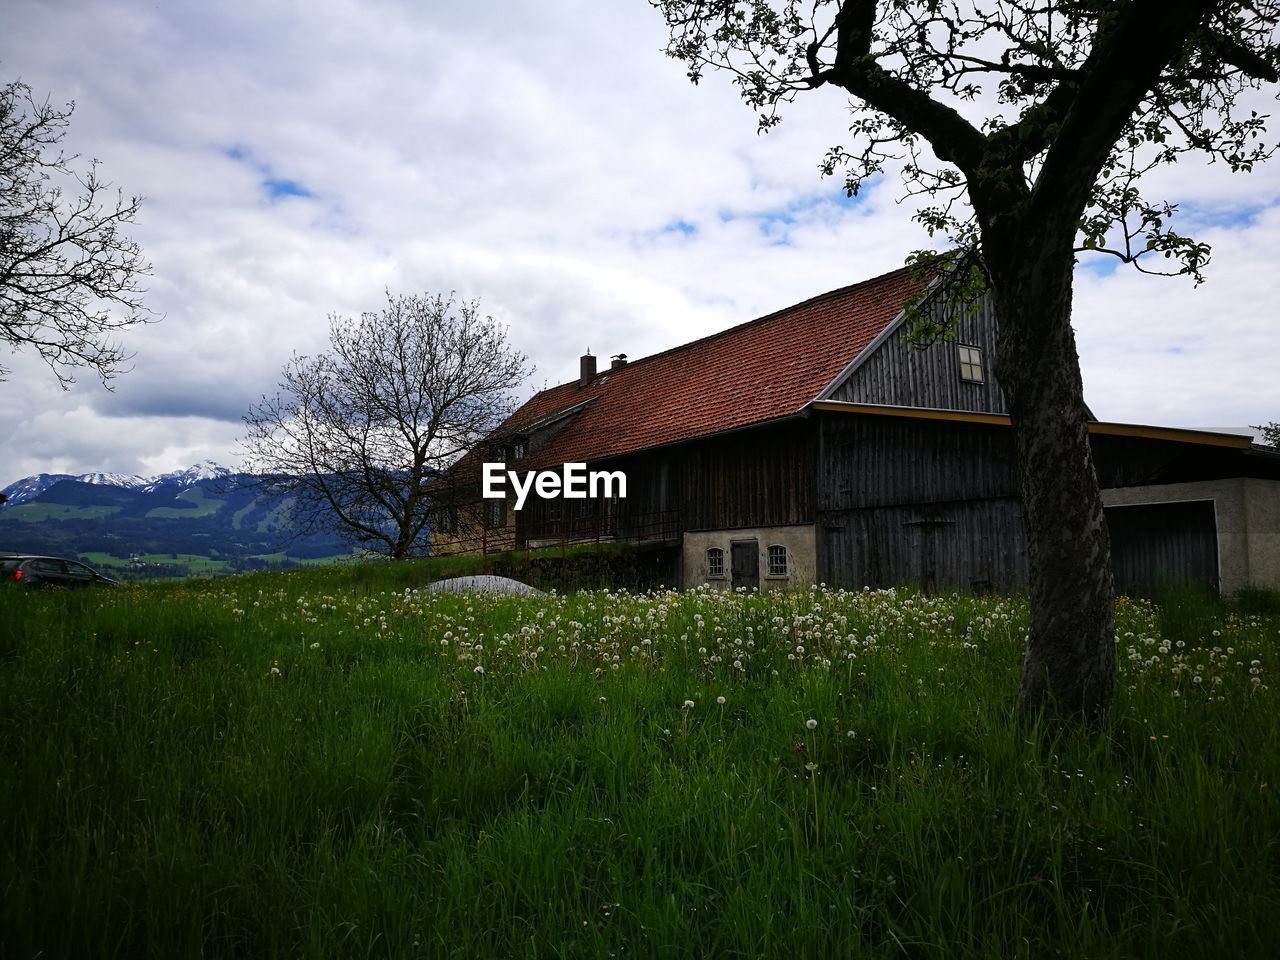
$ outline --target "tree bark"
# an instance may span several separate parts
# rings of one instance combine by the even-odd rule
[[[1108,538],[1099,487],[1088,438],[1087,417],[1071,318],[1073,257],[1070,248],[1071,230],[1057,230],[1057,237],[1027,243],[1029,231],[1022,231],[1020,244],[983,243],[998,317],[997,367],[1012,419],[1028,552],[1030,589],[1030,623],[1018,702],[1022,714],[1099,721],[1111,703],[1114,673],[1114,595]]]

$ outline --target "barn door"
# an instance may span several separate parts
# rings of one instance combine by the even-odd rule
[[[758,540],[737,540],[731,543],[731,571],[733,588],[744,587],[750,590],[759,587],[759,557]]]
[[[1108,507],[1105,512],[1111,543],[1112,561],[1116,592],[1132,596],[1152,597],[1161,587],[1181,584],[1201,586],[1215,592],[1219,589],[1217,537],[1215,504],[1211,500]]]

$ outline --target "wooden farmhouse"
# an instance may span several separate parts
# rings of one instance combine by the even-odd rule
[[[811,299],[702,339],[636,361],[617,360],[602,370],[593,356],[582,356],[579,379],[538,392],[494,433],[487,448],[465,457],[466,470],[475,470],[481,457],[520,471],[557,469],[570,461],[627,475],[626,497],[541,498],[532,492],[519,512],[509,485],[507,501],[484,501],[488,547],[534,548],[556,543],[621,539],[669,551],[671,578],[683,585],[768,590],[802,588],[818,582],[853,588],[911,583],[938,590],[1014,592],[1026,589],[1028,572],[1009,418],[994,368],[994,317],[988,308],[962,323],[955,340],[920,349],[905,340],[904,306],[922,291],[922,282],[903,269]],[[1149,595],[1163,582],[1190,581],[1231,593],[1247,585],[1280,586],[1280,456],[1240,435],[1093,421],[1089,430],[1107,512],[1118,591]],[[440,528],[436,552],[462,545]]]

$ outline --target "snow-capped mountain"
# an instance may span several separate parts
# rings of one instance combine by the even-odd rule
[[[72,478],[80,482],[96,485],[116,486],[131,489],[135,489],[145,487],[148,481],[140,476],[114,473],[99,473],[83,474]]]
[[[2,506],[11,507],[33,500],[59,482],[71,480],[98,486],[110,486],[152,493],[161,487],[172,486],[178,491],[202,482],[221,479],[233,476],[234,472],[211,461],[207,460],[184,470],[174,471],[146,478],[138,476],[107,472],[97,472],[78,475],[62,474],[39,474],[19,480],[0,491],[8,499]]]
[[[233,475],[233,471],[223,467],[210,460],[206,460],[187,469],[158,475],[143,481],[143,488],[150,493],[162,486],[169,485],[185,488],[201,482],[222,479]]]
[[[76,479],[72,474],[48,474],[43,473],[27,477],[11,484],[0,491],[7,499],[6,506],[19,504],[37,497],[55,484],[65,480]]]
[[[101,471],[78,475],[46,474],[26,478],[4,489],[12,499],[0,506],[0,551],[74,557],[89,553],[113,571],[134,579],[293,566],[304,561],[350,556],[350,544],[332,532],[302,530],[291,513],[295,500],[287,483],[277,489],[256,477],[205,461],[186,469],[144,478]],[[137,568],[129,558],[136,557],[142,568]]]

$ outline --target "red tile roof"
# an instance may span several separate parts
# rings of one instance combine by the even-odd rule
[[[496,431],[497,436],[589,400],[551,440],[519,463],[522,469],[549,467],[568,462],[590,461],[755,424],[796,413],[817,396],[894,318],[924,284],[909,267],[836,290],[707,337],[630,363],[618,370],[603,370],[585,387],[574,381],[538,392]]]

